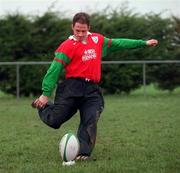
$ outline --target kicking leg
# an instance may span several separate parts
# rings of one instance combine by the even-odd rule
[[[48,102],[45,107],[38,110],[39,115],[42,121],[49,126],[55,129],[58,129],[61,125],[62,124],[71,118],[77,111],[77,109],[73,106],[74,102],[73,98],[68,100],[66,100],[59,102],[61,103],[55,104],[57,103],[53,104],[49,102]]]

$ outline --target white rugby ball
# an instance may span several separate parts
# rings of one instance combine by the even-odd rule
[[[59,144],[59,149],[61,156],[62,160],[66,162],[71,161],[73,161],[75,159],[79,152],[80,147],[78,138],[72,133],[68,133],[64,135],[61,140]]]

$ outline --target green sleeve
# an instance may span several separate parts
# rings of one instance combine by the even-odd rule
[[[53,90],[54,89],[59,77],[60,73],[62,72],[63,66],[62,64],[54,60],[51,64],[51,65],[46,74],[44,78],[42,83],[42,87],[43,95],[46,96],[51,96],[51,94]]]
[[[55,55],[55,57],[43,80],[42,85],[42,87],[43,95],[47,96],[51,96],[52,91],[54,90],[55,86],[58,81],[60,73],[61,73],[64,66],[70,63],[70,58],[68,58],[65,54],[60,52],[56,52]]]
[[[104,39],[103,50],[103,56],[107,55],[109,53],[120,50],[127,49],[132,49],[136,48],[145,47],[146,45],[146,41],[142,40],[126,39],[119,39],[121,38],[115,39],[109,39],[105,37]]]

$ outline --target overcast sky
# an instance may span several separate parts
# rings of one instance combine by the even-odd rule
[[[77,12],[82,11],[91,12],[102,11],[106,7],[108,6],[113,9],[117,9],[123,4],[121,3],[127,2],[128,6],[129,9],[133,9],[135,13],[136,12],[141,14],[153,12],[154,13],[158,13],[163,12],[163,15],[167,16],[172,14],[177,16],[180,17],[180,0],[0,0],[0,16],[2,16],[8,13],[20,12],[20,13],[32,15],[41,15],[49,9],[53,10],[51,11],[56,11],[63,12],[65,16],[67,16],[71,17]]]

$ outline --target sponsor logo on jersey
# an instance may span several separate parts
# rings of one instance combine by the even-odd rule
[[[98,37],[97,36],[93,36],[92,39],[96,45],[98,42]]]
[[[84,51],[84,53],[82,57],[82,61],[88,61],[86,60],[96,59],[97,55],[96,56],[96,51],[93,49],[88,49]]]

